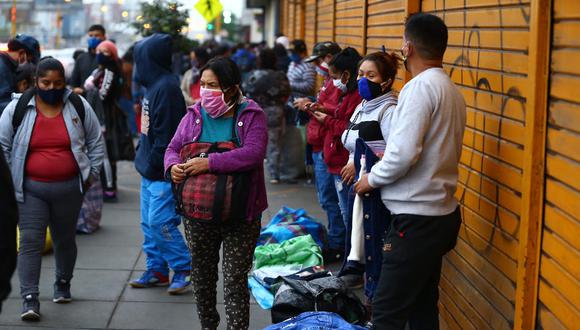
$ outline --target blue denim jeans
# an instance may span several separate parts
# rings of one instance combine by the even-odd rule
[[[342,181],[342,177],[339,175],[333,175],[334,184],[338,198],[341,213],[344,225],[345,225],[345,229],[349,221],[350,216],[349,203],[348,204],[349,197],[349,193],[351,186],[346,184]]]
[[[181,222],[180,216],[175,212],[175,204],[172,193],[171,183],[163,181],[152,181],[142,177],[141,190],[141,215],[142,219],[141,224],[144,236],[143,249],[147,257],[146,265],[148,270],[153,270],[168,274],[168,266],[175,271],[189,271],[191,268],[191,259],[189,251],[179,230],[178,227]]]
[[[344,223],[340,208],[333,175],[328,172],[328,168],[324,162],[322,152],[312,153],[314,165],[315,180],[319,202],[323,210],[326,212],[328,220],[328,248],[333,249],[344,249],[345,241],[346,227]]]

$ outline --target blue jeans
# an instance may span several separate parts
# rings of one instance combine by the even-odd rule
[[[344,249],[345,243],[346,227],[344,223],[339,204],[339,199],[336,192],[335,184],[333,175],[328,172],[328,168],[324,162],[322,152],[313,152],[312,154],[314,165],[315,180],[319,202],[324,211],[326,212],[328,220],[328,248],[333,249]]]
[[[339,175],[333,175],[333,178],[341,213],[344,225],[345,225],[345,229],[349,221],[350,215],[350,211],[348,206],[349,192],[351,186],[346,184],[342,181],[342,177]]]
[[[175,204],[170,183],[163,181],[152,181],[142,177],[141,190],[141,215],[142,219],[141,224],[144,236],[143,249],[147,257],[146,265],[148,270],[154,270],[167,274],[169,267],[175,271],[189,271],[191,268],[191,260],[188,249],[180,232],[178,227],[181,222],[180,216],[175,213]]]

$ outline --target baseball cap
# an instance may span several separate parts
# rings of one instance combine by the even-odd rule
[[[34,57],[35,61],[39,61],[41,53],[40,52],[39,42],[34,37],[27,35],[23,34],[19,34],[14,38],[8,41],[8,49],[12,51],[17,50],[24,48],[26,52],[30,54]]]
[[[304,61],[307,62],[311,62],[319,58],[324,57],[330,54],[334,55],[340,52],[341,50],[340,46],[337,43],[329,41],[324,41],[326,42],[320,42],[315,45],[313,51],[312,55],[305,59]]]

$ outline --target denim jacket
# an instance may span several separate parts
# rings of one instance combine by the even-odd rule
[[[80,179],[79,188],[82,193],[82,184],[91,177],[98,177],[103,161],[105,149],[99,122],[96,115],[87,101],[82,98],[85,109],[84,126],[81,121],[73,104],[69,101],[69,97],[72,92],[67,89],[63,97],[64,104],[63,115],[68,134],[71,141],[71,149],[80,171]],[[12,174],[17,202],[24,202],[23,186],[25,167],[29,145],[36,118],[36,106],[34,96],[28,104],[26,112],[20,125],[14,133],[12,123],[16,105],[20,95],[15,95],[14,99],[8,104],[0,118],[0,143]]]

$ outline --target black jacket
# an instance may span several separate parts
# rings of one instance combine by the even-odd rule
[[[8,53],[0,52],[0,115],[6,106],[11,101],[11,97],[12,93],[16,91],[16,71],[19,64],[13,60]]]
[[[10,280],[15,269],[16,265],[16,227],[18,219],[17,205],[14,192],[12,180],[9,168],[5,160],[3,152],[0,152],[0,313],[1,309],[2,301],[6,299],[11,291]]]
[[[78,87],[83,88],[85,81],[98,66],[96,58],[96,54],[89,52],[80,55],[75,62],[74,68],[70,80],[70,85],[74,88]]]

